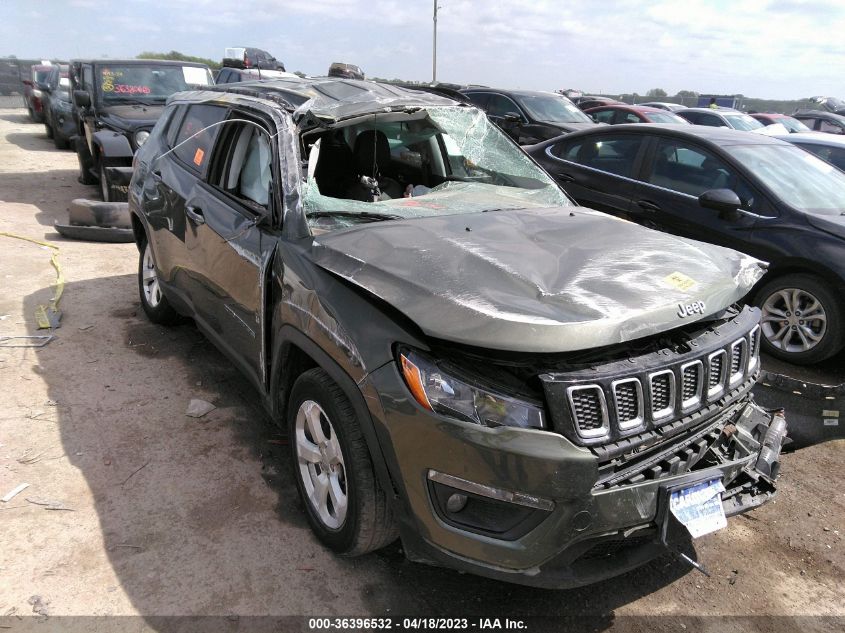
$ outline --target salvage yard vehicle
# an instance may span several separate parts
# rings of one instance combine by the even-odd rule
[[[759,121],[764,125],[769,125],[780,124],[784,126],[788,132],[792,133],[809,132],[810,128],[799,120],[791,116],[777,113],[760,113],[756,112],[748,114],[753,118]]]
[[[640,123],[658,123],[690,125],[689,121],[663,109],[639,105],[632,105],[622,104],[601,106],[584,111],[596,122],[609,124]]]
[[[793,144],[817,156],[845,172],[845,139],[842,135],[822,134],[810,132],[804,133],[796,133],[775,137]]]
[[[249,68],[286,71],[284,64],[266,51],[261,49],[250,47],[231,47],[224,50],[224,57],[222,61],[222,66],[243,69]]]
[[[206,65],[192,62],[135,59],[127,60],[110,60],[73,60],[70,64],[71,97],[74,105],[74,119],[77,125],[75,146],[79,164],[79,182],[86,184],[99,183],[103,201],[126,201],[134,154],[143,144],[161,113],[167,98],[173,93],[213,83],[211,72]]]
[[[845,343],[845,173],[782,140],[731,129],[653,124],[620,126],[577,133],[534,146],[528,152],[549,171],[578,202],[660,230],[740,250],[770,263],[767,273],[747,298],[762,310],[763,345],[767,353],[796,364],[812,364],[834,356]]]
[[[267,70],[256,68],[247,68],[243,69],[237,68],[224,67],[219,72],[215,80],[215,84],[236,83],[247,81],[266,80],[297,76],[292,73],[276,70]]]
[[[736,110],[725,108],[714,109],[710,108],[687,108],[675,111],[677,115],[688,120],[691,124],[714,127],[724,127],[744,131],[752,131],[765,129],[765,125],[747,114]]]
[[[249,377],[269,412],[289,432],[291,465],[311,529],[326,546],[343,555],[364,555],[400,537],[408,558],[529,585],[563,587],[591,583],[629,570],[761,504],[773,496],[786,420],[757,406],[749,395],[759,371],[759,310],[736,305],[763,274],[762,262],[725,248],[667,235],[574,204],[560,188],[478,109],[432,94],[362,81],[323,78],[239,84],[174,95],[138,156],[128,199],[139,256],[138,282],[141,305],[152,322],[166,324],[187,315]]]
[[[486,112],[490,119],[521,145],[527,145],[537,143],[564,133],[595,126],[595,122],[567,98],[560,94],[535,91],[505,90],[474,87],[460,90],[472,103]]]
[[[23,92],[24,103],[31,121],[41,123],[44,119],[43,106],[42,97],[47,78],[53,67],[48,64],[40,64],[31,66],[30,77],[23,80],[24,87]]]
[[[76,123],[73,118],[73,108],[69,91],[68,64],[54,65],[47,78],[42,93],[44,124],[47,137],[52,139],[57,149],[67,149],[71,138],[76,135]]]
[[[845,116],[828,111],[800,109],[791,115],[808,127],[811,131],[815,131],[841,135],[845,133]]]

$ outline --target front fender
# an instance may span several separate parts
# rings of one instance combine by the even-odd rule
[[[128,159],[130,162],[134,153],[130,144],[125,135],[111,130],[100,130],[93,134],[93,144],[97,149],[98,154],[105,160],[122,159]]]

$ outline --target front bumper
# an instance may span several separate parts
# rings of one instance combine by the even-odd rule
[[[660,487],[696,478],[703,469],[719,471],[726,489],[723,498],[726,515],[738,514],[768,501],[774,494],[781,446],[786,430],[784,416],[764,411],[747,396],[692,429],[690,433],[655,449],[659,453],[670,446],[665,459],[674,466],[653,479],[611,486],[599,485],[599,461],[592,450],[576,446],[557,433],[513,428],[486,428],[433,415],[417,406],[408,396],[398,371],[391,363],[370,374],[365,390],[381,446],[400,500],[400,530],[406,554],[413,560],[446,566],[512,582],[538,586],[563,588],[589,584],[628,571],[665,552],[658,530]],[[705,442],[688,469],[678,468],[674,456],[690,450],[683,441],[691,436],[695,450]],[[469,500],[456,514],[448,510],[449,497],[457,493]],[[459,515],[473,507],[467,522]]]

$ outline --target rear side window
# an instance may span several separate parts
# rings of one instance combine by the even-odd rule
[[[190,106],[182,122],[175,140],[174,153],[182,162],[201,175],[205,173],[210,157],[212,148],[221,126],[207,127],[226,119],[227,109],[221,106],[203,104]]]
[[[583,165],[602,171],[629,178],[633,176],[635,160],[641,144],[641,137],[628,135],[629,136],[602,136],[595,140],[591,139],[584,142],[578,155],[577,162]]]

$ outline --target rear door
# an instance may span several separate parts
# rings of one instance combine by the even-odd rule
[[[683,138],[658,135],[654,140],[654,147],[645,166],[642,182],[636,187],[631,208],[631,217],[641,224],[658,228],[674,234],[746,251],[756,219],[746,213],[730,219],[716,211],[701,206],[697,197],[706,191],[716,189],[732,189],[740,198],[744,209],[759,216],[774,216],[770,206],[761,193],[727,161],[710,149]]]
[[[623,133],[592,134],[568,139],[564,138],[558,143],[547,148],[548,159],[545,163],[551,174],[571,196],[584,206],[626,217],[629,210],[631,198],[636,187],[645,147],[645,134]]]
[[[227,124],[217,139],[210,168],[204,182],[199,183],[188,203],[189,230],[186,236],[186,246],[191,258],[191,267],[199,286],[195,304],[198,320],[206,331],[260,387],[266,378],[262,361],[264,333],[264,272],[279,238],[272,221],[276,201],[270,183],[282,181],[272,176],[279,173],[274,123],[244,111],[235,111],[231,118],[239,120]]]

